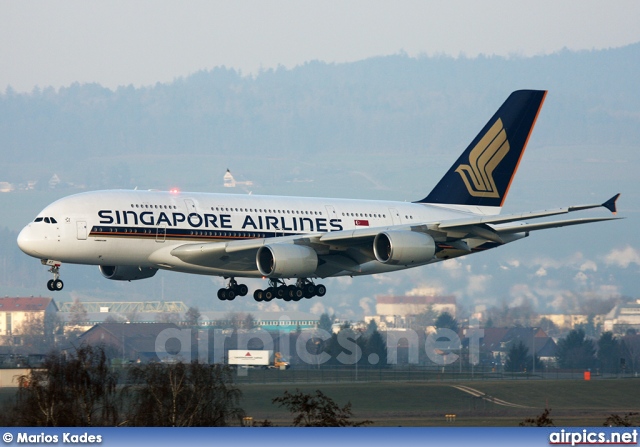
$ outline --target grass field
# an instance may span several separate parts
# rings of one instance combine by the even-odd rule
[[[285,409],[272,404],[272,399],[281,395],[286,390],[293,391],[297,388],[310,393],[318,389],[333,399],[341,406],[351,401],[355,420],[371,420],[375,426],[516,426],[526,418],[536,418],[547,406],[552,409],[550,416],[557,426],[601,426],[609,415],[640,411],[640,379],[592,380],[591,381],[567,380],[495,381],[416,382],[386,382],[319,384],[240,384],[243,395],[241,407],[257,422],[267,419],[276,425],[285,426],[291,423],[292,417]],[[470,387],[496,399],[525,407],[516,408],[477,398],[453,387],[462,385]],[[0,408],[11,401],[17,390],[13,388],[0,389]],[[444,414],[456,414],[456,422],[447,422]]]
[[[625,379],[621,380],[599,380],[587,382],[576,380],[552,380],[430,383],[426,382],[400,383],[360,383],[301,385],[240,385],[244,395],[241,407],[256,421],[267,419],[278,425],[285,425],[292,419],[286,410],[270,403],[272,399],[280,395],[286,390],[293,391],[297,388],[309,393],[319,389],[342,406],[350,400],[355,420],[369,419],[373,421],[375,426],[441,426],[453,424],[445,421],[445,414],[457,414],[455,425],[468,426],[516,426],[525,419],[537,417],[547,406],[552,409],[551,416],[556,425],[571,426],[601,426],[609,414],[616,413],[621,415],[633,411],[640,411],[640,380]],[[476,398],[452,386],[465,385],[495,398],[528,408],[515,408]]]

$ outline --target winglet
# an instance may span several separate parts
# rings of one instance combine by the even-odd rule
[[[609,210],[613,215],[617,214],[617,210],[616,203],[619,197],[620,197],[620,193],[618,193],[610,199],[603,203],[602,206]]]

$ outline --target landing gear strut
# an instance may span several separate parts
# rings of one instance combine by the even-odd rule
[[[229,284],[226,288],[222,288],[218,290],[217,295],[220,300],[228,300],[230,301],[234,300],[236,296],[245,296],[248,292],[248,287],[244,284],[238,284],[234,278],[230,278]]]
[[[45,260],[41,260],[42,264],[51,266],[48,271],[54,275],[54,279],[47,281],[47,287],[49,291],[60,291],[63,289],[64,285],[63,281],[59,279],[60,277],[59,270],[61,266],[61,263],[57,261]]]
[[[323,284],[316,285],[311,281],[307,279],[298,279],[295,285],[286,285],[283,280],[270,278],[269,281],[269,287],[264,290],[259,289],[254,292],[254,299],[259,302],[264,301],[270,301],[275,298],[282,299],[285,301],[298,301],[304,298],[311,298],[315,296],[323,297],[326,292],[326,288]]]

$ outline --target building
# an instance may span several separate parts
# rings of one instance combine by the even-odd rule
[[[492,363],[496,365],[504,365],[509,351],[516,344],[521,341],[531,354],[533,351],[541,360],[547,364],[554,364],[556,356],[556,344],[554,340],[546,334],[546,332],[540,328],[534,327],[515,327],[513,328],[484,328],[482,337],[480,340],[480,350],[481,358],[486,362]]]
[[[188,339],[188,346],[183,347],[180,339],[175,336],[182,334],[180,327],[172,323],[102,323],[96,325],[78,337],[66,351],[70,351],[83,344],[103,347],[111,358],[119,358],[127,362],[141,362],[160,361],[164,360],[163,353],[176,354],[186,352],[185,357],[191,356],[193,341]],[[186,334],[192,338],[198,333],[194,331]],[[160,337],[167,333],[165,341]],[[162,332],[168,329],[170,332]],[[190,361],[187,357],[186,361]]]
[[[248,315],[253,316],[253,324],[255,328],[260,328],[268,331],[293,332],[299,329],[302,330],[315,329],[318,325],[319,321],[319,317],[309,313],[297,311],[287,311],[275,312],[261,311],[245,313],[216,312],[212,311],[202,311],[199,326],[216,328],[223,327],[236,326],[236,323],[231,319],[239,321],[241,326]]]
[[[604,331],[610,331],[617,334],[625,334],[629,329],[633,329],[636,331],[640,331],[640,298],[633,303],[628,303],[616,305],[604,318],[604,322],[603,327]]]
[[[50,317],[55,316],[58,311],[58,307],[52,298],[38,297],[6,297],[0,299],[0,339],[3,344],[12,344],[17,345],[21,344],[21,336],[25,331],[27,325],[34,322],[38,322],[42,324]]]
[[[380,329],[391,328],[406,327],[410,325],[413,316],[423,313],[430,310],[437,315],[446,312],[456,317],[456,300],[454,296],[419,295],[406,295],[404,296],[376,296],[376,316],[365,316],[365,323],[374,320]]]
[[[595,326],[600,326],[604,323],[605,315],[596,315],[566,314],[541,314],[540,319],[544,318],[550,321],[561,330],[573,330],[578,326],[588,324],[591,317]]]

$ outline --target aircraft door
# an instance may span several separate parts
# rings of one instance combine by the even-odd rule
[[[327,231],[332,231],[330,223],[332,219],[337,219],[338,217],[334,207],[330,205],[326,205],[325,208],[326,208],[327,216]]]
[[[188,214],[192,213],[196,213],[197,211],[194,201],[190,199],[185,199],[185,203],[187,207],[187,210]]]
[[[396,208],[389,208],[389,211],[391,216],[392,224],[394,225],[398,225],[402,223],[400,214],[399,213]]]
[[[162,226],[157,228],[156,237],[156,242],[163,243],[161,242],[165,242],[166,238],[166,225],[162,225]]]
[[[86,221],[77,221],[77,239],[80,240],[86,240],[87,238],[87,225]]]

